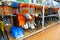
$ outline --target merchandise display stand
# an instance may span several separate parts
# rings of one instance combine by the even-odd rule
[[[40,16],[42,19],[40,26],[39,25],[38,29],[33,27],[34,28],[28,27],[27,29],[27,26],[25,30],[24,27],[22,27],[20,28],[23,28],[24,32],[24,36],[19,38],[15,39],[13,37],[10,33],[10,29],[13,25],[14,24],[13,21],[13,16],[17,16],[12,14],[13,8],[12,10],[12,8],[8,9],[8,8],[5,10],[4,11],[10,10],[9,11],[10,14],[11,12],[11,15],[9,15],[11,20],[11,25],[5,25],[5,28],[8,34],[9,40],[24,40],[24,39],[29,37],[39,32],[43,31],[48,28],[53,26],[54,25],[58,24],[59,22],[60,24],[60,20],[59,19],[60,15],[59,18],[58,15],[59,15],[58,9],[59,11],[59,8],[53,7],[52,10],[55,8],[55,9],[54,13],[55,11],[56,13],[57,11],[58,13],[54,14],[53,14],[49,12],[48,13],[48,9],[51,11],[49,8],[51,8],[47,6],[47,8],[44,2],[42,2],[43,5],[42,6],[42,11]],[[29,14],[37,15],[35,14],[36,12],[35,8],[36,6],[39,6],[40,9],[41,4],[40,5],[34,4],[30,5],[32,4],[23,3],[21,4],[20,2],[19,7],[18,9],[17,7],[18,11],[17,9],[18,12],[16,13],[23,13],[23,14],[25,18],[26,14],[31,15]],[[27,22],[31,22],[31,20],[36,20],[34,19],[25,19],[29,21]],[[41,9],[39,10],[38,7],[37,8],[39,11],[37,12],[39,14],[41,10]],[[0,12],[0,13],[1,15],[2,12]],[[15,9],[14,13],[16,11]],[[3,9],[0,10],[2,11]],[[10,11],[11,9],[12,11]],[[7,11],[6,13],[8,13]],[[43,1],[44,0],[42,0],[42,1]],[[21,8],[21,9],[20,10],[20,8]],[[22,12],[22,10],[23,10],[23,11]],[[47,13],[47,14],[46,15],[46,13]],[[50,14],[49,15],[49,13],[50,13]],[[27,18],[28,18],[28,17],[27,16]],[[39,18],[38,17],[38,19],[39,19]],[[50,18],[50,19],[49,20],[49,18]],[[55,18],[55,19],[54,20],[54,18]],[[17,19],[16,18],[16,20],[17,20]],[[17,24],[17,23],[16,22],[16,24]],[[41,24],[42,24],[42,25],[41,26]],[[18,26],[20,27],[19,25]]]

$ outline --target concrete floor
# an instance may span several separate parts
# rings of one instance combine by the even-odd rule
[[[60,22],[59,24],[52,26],[52,27],[45,30],[34,35],[24,40],[60,40]]]

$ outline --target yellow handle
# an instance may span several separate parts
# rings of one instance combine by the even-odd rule
[[[0,27],[4,35],[4,22],[1,21],[0,23]]]

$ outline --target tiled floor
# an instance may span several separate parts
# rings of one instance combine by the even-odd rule
[[[45,30],[34,35],[24,40],[60,40],[60,23],[56,25],[51,27],[52,28],[49,28]]]

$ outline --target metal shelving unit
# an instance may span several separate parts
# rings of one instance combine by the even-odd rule
[[[45,16],[44,15],[44,6],[46,5],[43,5],[43,11],[42,9],[43,15],[41,16],[42,20],[42,28],[28,35],[18,39],[19,40],[21,39],[22,40],[31,36],[39,32],[43,31],[48,28],[52,27],[52,26],[57,24],[60,23],[59,19],[56,23],[54,23],[45,27],[44,26],[44,17],[48,17],[55,16],[59,16],[56,14]],[[41,3],[40,5],[42,5]],[[43,1],[44,0],[42,0],[42,1]],[[38,5],[39,5],[39,4],[38,3]],[[17,39],[16,38],[16,40],[17,40]]]
[[[35,32],[30,34],[30,35],[25,36],[21,38],[15,40],[22,40],[31,36],[42,31],[43,31],[48,28],[52,27],[52,26],[57,24],[60,23],[60,21],[57,22],[51,25],[48,25],[48,26],[41,29]]]
[[[48,28],[53,26],[54,25],[58,24],[59,22],[60,24],[60,20],[57,21],[57,22],[47,26],[48,27],[44,27],[44,18],[46,17],[57,16],[59,15],[55,14],[46,16],[44,16],[44,12],[45,10],[44,9],[45,5],[43,1],[45,0],[42,0],[42,4],[33,4],[36,5],[42,5],[43,7],[42,11],[43,15],[41,16],[42,20],[42,28],[38,30],[36,30],[36,31],[24,36],[20,38],[14,40],[22,40],[31,36],[39,32],[43,31]],[[13,14],[9,15],[10,16],[17,16],[15,15],[11,15]],[[5,26],[6,26],[6,25],[5,24]]]

